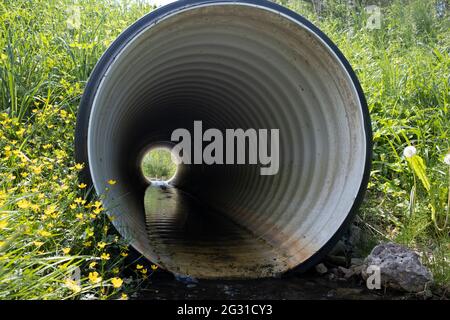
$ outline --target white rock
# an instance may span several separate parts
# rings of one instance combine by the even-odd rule
[[[328,270],[326,266],[322,263],[321,263],[315,266],[315,268],[316,272],[320,274],[324,274],[328,272]]]

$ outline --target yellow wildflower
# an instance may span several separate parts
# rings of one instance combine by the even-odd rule
[[[71,248],[63,248],[62,250],[65,255],[69,254],[71,250]]]
[[[37,175],[42,173],[42,171],[41,167],[37,166],[39,167],[35,167],[32,169],[33,173],[37,174]]]
[[[104,249],[107,244],[104,242],[100,242],[96,245],[101,249]]]
[[[90,269],[94,269],[96,267],[97,263],[97,262],[94,261],[90,263],[89,266]]]
[[[25,132],[27,130],[23,128],[17,131],[16,132],[17,135],[20,136],[22,136]]]
[[[97,208],[93,210],[94,215],[95,214],[98,214],[102,212],[103,210],[103,208]]]
[[[56,209],[57,209],[56,205],[52,205],[48,206],[44,211],[45,216],[46,215],[50,215],[54,213],[55,213]]]
[[[100,277],[99,276],[98,272],[90,272],[89,275],[89,279],[91,283],[95,284],[101,281],[102,278]]]
[[[67,287],[75,293],[79,293],[81,290],[81,288],[79,284],[75,281],[71,279],[66,279],[65,282],[66,287]]]
[[[76,198],[74,201],[75,203],[84,205],[86,202],[86,200],[84,200],[80,197]]]
[[[34,241],[33,244],[38,247],[42,246],[44,243],[45,242],[38,241]]]
[[[52,236],[51,235],[51,233],[45,230],[39,230],[38,232],[41,236],[46,237]]]
[[[123,280],[119,278],[115,277],[111,279],[111,282],[114,288],[120,288],[122,286],[123,282]]]
[[[139,270],[143,269],[143,265],[137,264],[136,267],[137,270]]]
[[[110,258],[110,254],[106,253],[102,253],[101,258],[103,260],[109,260]]]
[[[109,185],[114,185],[118,182],[116,180],[110,179],[108,182]]]
[[[154,271],[158,269],[158,266],[153,264],[152,266],[151,264],[151,269]]]
[[[17,206],[21,209],[25,209],[29,208],[31,204],[30,203],[30,202],[24,199],[21,200],[17,202]]]
[[[76,170],[82,170],[84,168],[84,164],[78,163],[76,163],[74,167]]]
[[[84,183],[82,183],[77,186],[81,189],[84,189],[88,186]]]
[[[122,292],[120,300],[128,300],[128,298],[127,294],[123,293]]]
[[[8,226],[8,222],[6,220],[2,220],[1,222],[0,220],[0,230],[4,229]]]
[[[101,207],[102,205],[103,204],[99,201],[97,201],[92,205],[95,206],[97,208]]]

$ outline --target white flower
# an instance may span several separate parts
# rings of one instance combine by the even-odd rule
[[[403,154],[406,158],[410,158],[414,156],[415,154],[416,156],[417,151],[415,147],[413,146],[409,146],[404,149]]]
[[[450,165],[450,153],[448,153],[444,158],[444,163],[448,165]]]

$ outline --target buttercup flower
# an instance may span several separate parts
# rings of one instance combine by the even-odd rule
[[[119,278],[115,277],[111,279],[111,282],[114,288],[120,288],[122,286],[123,282],[123,280]]]
[[[0,220],[0,230],[5,229],[7,227],[8,223],[6,220],[2,220],[1,222]]]
[[[105,242],[100,242],[96,245],[101,249],[105,249],[103,248],[107,245],[106,244]]]
[[[118,181],[112,179],[108,181],[108,184],[111,185],[115,185],[117,182]]]
[[[22,200],[21,200],[17,202],[17,206],[21,209],[25,209],[29,208],[31,204],[30,203],[30,202],[24,199]]]
[[[39,234],[44,237],[48,237],[51,236],[51,233],[45,230],[42,230],[38,231]]]
[[[78,204],[83,204],[87,202],[80,197],[77,198],[73,201]]]
[[[109,260],[110,258],[110,254],[104,253],[101,255],[101,259],[104,260]]]
[[[89,279],[91,283],[95,284],[101,281],[102,278],[100,277],[99,276],[98,272],[90,272],[89,275]]]

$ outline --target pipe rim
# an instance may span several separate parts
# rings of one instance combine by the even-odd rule
[[[116,39],[102,56],[96,65],[90,76],[80,103],[75,134],[75,159],[77,163],[85,163],[84,168],[80,174],[80,179],[89,185],[93,185],[89,164],[88,149],[88,129],[91,112],[96,94],[105,74],[113,62],[115,57],[140,33],[165,17],[176,13],[180,11],[206,5],[221,4],[240,4],[258,7],[276,12],[290,19],[306,29],[327,47],[336,57],[348,75],[357,94],[361,110],[365,140],[366,151],[364,169],[359,189],[351,208],[343,222],[327,242],[316,252],[299,265],[286,272],[303,272],[318,263],[334,246],[346,230],[354,218],[364,198],[370,175],[372,151],[373,146],[371,121],[367,104],[362,87],[354,71],[343,54],[337,47],[322,31],[301,15],[273,2],[262,0],[180,0],[167,5],[149,13],[130,26]]]

